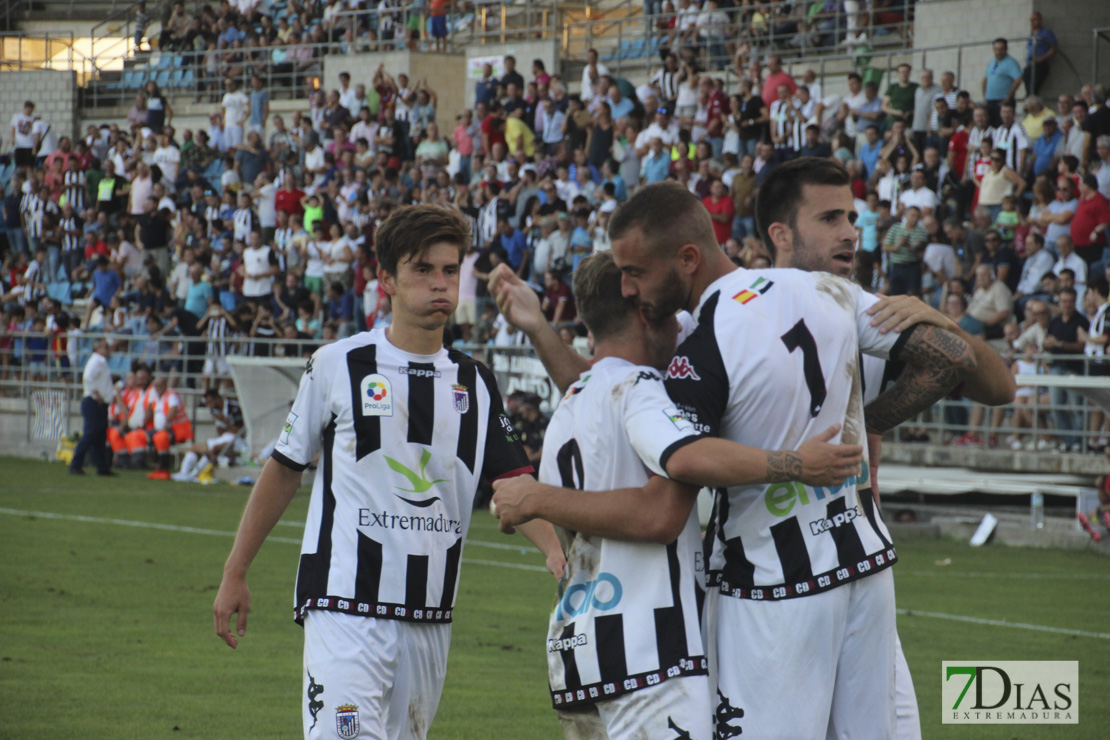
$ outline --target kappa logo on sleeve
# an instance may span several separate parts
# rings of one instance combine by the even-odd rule
[[[677,356],[672,359],[666,374],[667,379],[682,379],[701,380],[690,360],[685,356]]]

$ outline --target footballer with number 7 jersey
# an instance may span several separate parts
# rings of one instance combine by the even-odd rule
[[[829,275],[788,270],[752,271],[734,268],[717,246],[707,214],[683,188],[665,182],[642,190],[615,215],[610,227],[614,258],[622,269],[624,294],[636,297],[649,315],[664,317],[683,307],[692,311],[699,325],[680,346],[668,374],[667,391],[701,430],[745,445],[793,449],[832,423],[843,423],[840,442],[864,442],[864,419],[858,367],[859,352],[907,360],[907,371],[868,407],[867,430],[880,433],[929,406],[975,370],[975,357],[967,342],[937,327],[918,324],[899,334],[885,334],[871,325],[869,310],[877,300],[846,281]],[[788,738],[836,735],[885,738],[894,734],[894,607],[889,565],[897,558],[868,488],[866,468],[857,479],[833,488],[775,483],[769,486],[735,485],[718,491],[707,540],[709,588],[705,612],[707,648],[717,691],[716,730],[724,738],[744,734]],[[846,173],[833,162],[806,158],[778,167],[761,189],[760,221],[771,249],[825,249],[852,252],[854,207]],[[508,488],[529,486],[517,479]]]
[[[574,520],[572,526],[557,529],[567,554],[567,569],[549,625],[547,647],[551,696],[568,740],[680,737],[712,739],[712,705],[700,628],[701,537],[696,514],[688,504],[698,488],[662,479],[672,494],[664,511],[653,505],[625,511],[593,512],[603,527],[622,526],[635,533],[650,532],[653,543],[622,540],[627,531],[613,531],[613,537],[591,534],[599,522]],[[699,484],[801,480],[812,485],[838,485],[858,469],[863,448],[825,443],[840,428],[834,427],[795,451],[765,451],[702,435],[677,412],[664,390],[662,373],[671,358],[680,328],[675,316],[649,321],[632,300],[621,297],[621,275],[608,252],[586,258],[574,273],[576,304],[594,340],[594,364],[568,389],[546,432],[540,481],[584,490],[646,485],[651,475],[665,476],[675,470]],[[557,512],[543,516],[559,526]]]
[[[378,278],[393,304],[392,326],[359,334],[318,349],[308,363],[287,422],[247,504],[213,608],[216,632],[233,649],[245,633],[251,598],[245,575],[259,548],[288,505],[308,464],[321,455],[308,510],[296,586],[295,619],[304,626],[303,728],[306,739],[367,737],[382,740],[420,740],[426,737],[442,692],[462,552],[479,481],[532,472],[526,453],[503,410],[501,396],[490,370],[467,356],[444,348],[444,326],[456,308],[461,257],[470,240],[468,224],[457,212],[431,205],[395,209],[377,230]],[[559,578],[565,561],[552,526],[544,522],[523,531],[547,557],[548,568]],[[234,635],[228,623],[237,614]]]

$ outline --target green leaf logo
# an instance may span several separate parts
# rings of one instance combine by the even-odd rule
[[[413,488],[400,488],[404,491],[419,494],[426,492],[438,483],[446,482],[445,478],[429,481],[426,476],[425,469],[432,456],[429,450],[425,449],[422,454],[420,462],[419,475],[401,463],[385,455],[387,463],[391,469],[405,477]]]

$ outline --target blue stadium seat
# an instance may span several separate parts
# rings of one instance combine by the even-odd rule
[[[171,77],[173,73],[173,69],[164,69],[157,72],[156,81],[159,87],[164,89],[169,87],[171,82]]]
[[[143,87],[144,79],[144,69],[135,68],[124,72],[123,90],[137,90]]]

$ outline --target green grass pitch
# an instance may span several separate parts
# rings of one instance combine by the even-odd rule
[[[68,477],[61,465],[0,457],[0,738],[299,738],[301,693],[301,631],[291,620],[291,595],[301,530],[307,504],[307,488],[301,491],[255,562],[250,577],[253,599],[248,632],[236,652],[215,637],[210,607],[248,488],[155,483],[131,472],[112,479]],[[910,540],[899,544],[901,562],[894,568],[898,598],[900,636],[915,680],[924,738],[1106,738],[1110,733],[1110,561],[1094,554],[994,547],[974,549],[960,542]],[[546,617],[554,601],[555,582],[539,570],[543,560],[522,538],[501,536],[491,516],[476,512],[465,556],[446,686],[431,739],[520,740],[559,738],[559,726],[547,700],[544,644]],[[940,724],[941,660],[1079,660],[1079,724],[1036,727],[1013,725],[967,727]],[[913,612],[1023,623],[1036,629],[958,621]]]

